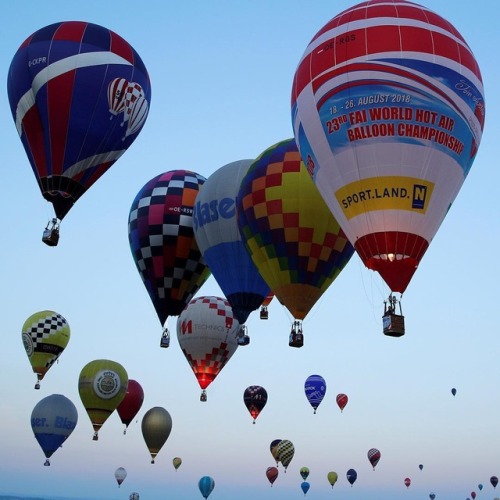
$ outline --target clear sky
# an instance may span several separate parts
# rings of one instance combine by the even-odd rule
[[[182,2],[52,1],[44,2],[7,2],[2,7],[0,78],[5,84],[10,61],[22,40],[41,27],[62,20],[86,20],[110,28],[131,43],[146,63],[152,82],[152,100],[149,117],[141,134],[124,156],[82,197],[62,223],[60,246],[51,249],[41,242],[42,229],[54,212],[40,193],[12,120],[6,90],[0,93],[2,172],[0,195],[4,209],[1,303],[4,315],[0,418],[3,427],[0,449],[0,493],[7,493],[119,500],[137,490],[145,500],[200,498],[198,479],[211,474],[216,484],[211,500],[302,498],[300,467],[310,467],[308,499],[425,498],[434,491],[437,500],[466,498],[475,490],[479,499],[500,496],[488,482],[491,475],[500,476],[500,452],[498,379],[500,375],[496,285],[500,270],[495,253],[500,246],[498,198],[498,159],[500,91],[498,8],[497,1],[424,0],[420,2],[452,22],[470,44],[482,71],[486,97],[486,124],[482,142],[472,170],[402,299],[407,334],[399,339],[383,337],[381,321],[383,302],[390,292],[380,277],[365,268],[356,254],[304,321],[305,345],[301,350],[287,347],[292,317],[277,301],[271,303],[269,321],[261,321],[255,312],[247,322],[252,343],[237,352],[208,390],[208,402],[199,402],[200,389],[174,337],[170,349],[159,349],[160,325],[130,254],[127,231],[128,210],[137,192],[152,177],[173,169],[191,169],[206,177],[229,162],[258,156],[266,147],[293,135],[290,116],[290,89],[296,66],[311,37],[331,18],[354,3],[348,0],[284,1],[186,0]],[[92,427],[78,395],[78,375],[85,364],[100,357],[119,361],[145,389],[144,405],[125,436],[116,412],[104,425],[98,442],[92,441]],[[67,349],[45,377],[40,391],[33,390],[35,379],[21,341],[21,327],[29,315],[44,308],[58,311],[70,322],[72,336]],[[40,399],[53,393],[64,394],[76,405],[80,417],[75,431],[47,466],[30,427],[31,410]],[[139,424],[148,408],[163,405],[174,419],[172,433],[152,466]],[[285,475],[281,466],[279,477],[271,489],[264,473],[274,463],[268,445],[275,439],[291,439],[297,451]],[[255,426],[243,403],[243,390],[250,385],[263,385],[270,397]],[[315,416],[304,395],[304,379],[317,372],[327,381],[327,394]],[[374,473],[365,455],[374,446],[383,456]],[[222,295],[212,276],[197,295]],[[343,391],[351,399],[341,415],[334,396]],[[129,475],[118,490],[113,473],[121,465]],[[351,489],[345,476],[348,468],[356,468],[359,478]],[[333,469],[340,477],[332,492],[325,475]],[[181,456],[184,464],[175,472],[172,457]],[[412,478],[411,488],[404,488],[404,477]]]

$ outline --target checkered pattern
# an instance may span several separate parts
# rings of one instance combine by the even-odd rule
[[[379,450],[375,448],[373,448],[368,451],[367,456],[374,470],[381,457],[381,454]]]
[[[64,317],[57,313],[41,318],[39,318],[26,328],[23,331],[31,336],[33,342],[34,350],[35,352],[42,341],[63,328],[68,326],[68,324]]]
[[[227,363],[232,354],[232,353],[228,348],[228,343],[222,342],[217,347],[213,347],[210,352],[207,353],[203,359],[195,359],[184,347],[182,350],[202,388],[205,389],[215,379],[222,369]]]
[[[248,410],[251,415],[255,420],[266,405],[268,396],[266,391],[263,387],[259,386],[250,386],[245,389],[243,397],[244,403]]]
[[[130,82],[127,87],[125,93],[124,106],[124,110],[123,123],[129,120],[133,107],[136,102],[140,97],[144,97],[144,92],[140,84],[134,82]]]
[[[193,172],[182,170],[176,170],[164,173],[154,178],[143,187],[134,200],[129,215],[129,242],[135,263],[152,301],[161,323],[165,322],[168,316],[178,316],[209,276],[209,271],[194,237],[192,216],[195,199],[200,187],[205,181],[204,177]]]
[[[294,455],[295,450],[294,446],[292,442],[288,440],[281,440],[277,447],[276,452],[278,461],[280,461],[286,470],[292,459]]]
[[[337,276],[353,254],[354,250],[343,233],[302,164],[300,154],[293,139],[283,141],[268,149],[254,162],[242,182],[238,199],[238,222],[242,236],[253,259],[265,279],[273,290],[286,283],[308,284],[325,290]]]

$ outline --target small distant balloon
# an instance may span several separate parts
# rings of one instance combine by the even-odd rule
[[[176,471],[179,468],[182,463],[182,459],[179,457],[174,457],[172,461],[173,465]]]
[[[434,493],[430,493],[429,496],[430,499],[433,500],[435,499],[436,495]]]
[[[208,476],[205,476],[200,479],[198,484],[200,492],[202,493],[203,498],[207,499],[213,490],[215,486],[215,483],[212,477]]]
[[[272,441],[270,445],[270,451],[272,455],[275,460],[277,465],[279,464],[278,454],[277,451],[277,447],[281,441],[281,439],[276,439]]]
[[[409,487],[411,484],[411,479],[407,477],[407,478],[404,479],[404,483],[407,488],[409,488]]]
[[[291,441],[287,440],[281,440],[279,444],[278,444],[276,448],[277,460],[282,463],[286,472],[288,466],[293,458],[295,451],[294,445]]]
[[[116,469],[114,474],[119,488],[127,476],[127,472],[125,468],[121,467],[120,467]]]
[[[471,494],[472,500],[475,500],[476,496],[476,492],[474,491],[472,491]]]
[[[353,469],[349,469],[347,472],[346,476],[348,481],[351,485],[352,486],[356,480],[357,478],[357,472]]]
[[[452,395],[455,396],[457,391],[456,388],[452,388],[451,391]]]
[[[315,414],[317,409],[321,403],[325,395],[326,391],[326,383],[323,377],[319,375],[310,375],[306,380],[304,385],[304,389],[306,397],[313,409]]]
[[[327,473],[327,478],[329,482],[333,489],[334,484],[336,483],[338,478],[338,474],[336,472],[332,471],[331,471]]]
[[[255,424],[255,422],[260,413],[266,405],[268,396],[267,391],[262,387],[257,385],[253,385],[246,388],[244,392],[243,397],[244,403],[253,419],[253,423]]]
[[[140,498],[139,493],[135,492],[134,492],[130,494],[129,499],[130,500],[140,500]]]
[[[478,489],[481,491],[483,488],[483,484],[479,483],[481,484],[478,484]]]
[[[305,481],[309,475],[310,472],[308,467],[302,467],[300,470],[300,474],[303,480]]]
[[[498,477],[496,476],[492,476],[491,475],[490,482],[495,489],[498,483]]]
[[[271,487],[278,477],[279,473],[277,467],[272,466],[274,467],[268,467],[266,471],[266,476],[271,485]]]
[[[305,481],[301,483],[301,488],[304,493],[304,495],[305,497],[307,493],[310,488],[310,483]]]
[[[164,407],[153,407],[145,413],[142,420],[141,427],[144,440],[151,456],[151,463],[154,464],[157,455],[167,440],[172,430],[172,419],[170,414]]]
[[[420,464],[419,467],[420,470],[424,469],[423,468],[423,464]]]
[[[371,448],[368,452],[367,455],[370,462],[374,470],[379,461],[381,457],[381,454],[379,450],[375,448]]]
[[[336,396],[336,401],[342,413],[348,402],[348,396],[345,394],[341,393]]]

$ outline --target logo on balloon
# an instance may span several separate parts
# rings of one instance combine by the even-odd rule
[[[393,176],[382,176],[382,177],[363,179],[353,182],[337,190],[335,194],[336,198],[348,220],[356,216],[370,211],[383,210],[403,210],[420,212],[425,214],[434,188],[434,183],[426,180],[407,177]]]
[[[28,357],[31,357],[34,351],[34,347],[32,338],[31,337],[28,333],[24,332],[22,334],[22,340]]]
[[[98,373],[94,380],[94,390],[97,395],[102,399],[111,399],[119,393],[121,385],[121,381],[119,375],[115,372],[110,370],[106,370]]]

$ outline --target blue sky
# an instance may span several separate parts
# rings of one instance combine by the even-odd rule
[[[2,11],[0,66],[4,83],[12,56],[26,36],[48,24],[63,20],[85,20],[111,28],[129,41],[140,54],[149,71],[153,88],[150,115],[138,139],[119,161],[82,197],[62,223],[60,246],[51,249],[41,243],[41,233],[53,210],[40,194],[11,117],[5,86],[0,96],[2,123],[3,179],[0,188],[4,209],[1,303],[4,313],[0,419],[3,429],[0,451],[0,493],[123,499],[136,490],[147,500],[200,497],[197,479],[210,474],[217,483],[210,499],[301,498],[299,468],[310,468],[308,499],[425,498],[434,490],[437,500],[465,498],[474,490],[480,499],[500,495],[488,484],[490,475],[500,475],[498,328],[496,286],[500,238],[497,196],[500,177],[497,161],[500,72],[495,51],[500,43],[495,2],[420,1],[453,23],[470,44],[482,71],[486,97],[486,123],[482,143],[470,174],[403,297],[407,334],[398,340],[381,335],[382,302],[390,292],[379,276],[366,269],[356,255],[304,320],[305,348],[289,349],[288,336],[292,317],[276,300],[271,305],[267,323],[252,314],[247,322],[252,344],[238,350],[208,390],[208,403],[199,403],[199,387],[174,337],[170,350],[159,349],[160,325],[131,258],[127,233],[128,212],[135,195],[149,179],[170,169],[191,169],[205,176],[231,161],[255,157],[275,142],[292,136],[289,93],[296,66],[310,39],[329,19],[354,3],[345,0],[232,2],[218,0],[131,4],[120,2],[49,2],[42,5],[37,2],[7,2]],[[120,362],[145,390],[144,406],[125,437],[116,413],[104,425],[98,442],[92,441],[92,427],[77,393],[78,374],[87,361],[104,357]],[[28,315],[46,309],[58,311],[69,321],[72,336],[67,349],[43,381],[39,392],[21,341],[21,328]],[[52,459],[52,467],[43,467],[44,457],[30,429],[30,413],[39,399],[54,393],[65,394],[78,407],[79,421],[74,433]],[[152,466],[140,429],[141,416],[152,406],[164,406],[173,418],[172,434]],[[274,464],[268,445],[276,438],[292,440],[297,450],[286,474],[282,472],[271,489],[264,470]],[[263,385],[270,396],[255,426],[243,404],[243,390],[250,385]],[[302,391],[305,379],[316,372],[327,381],[327,393],[315,416]],[[374,473],[365,453],[375,446],[383,455]],[[222,295],[213,277],[209,279],[198,295]],[[112,474],[121,465],[129,471],[119,490]],[[334,401],[340,391],[351,398],[342,415]],[[349,468],[356,468],[359,478],[351,489],[344,475]],[[325,477],[331,469],[340,475],[333,493]],[[173,456],[182,456],[183,464],[176,472],[171,463]],[[402,483],[405,477],[413,479],[408,491]]]

